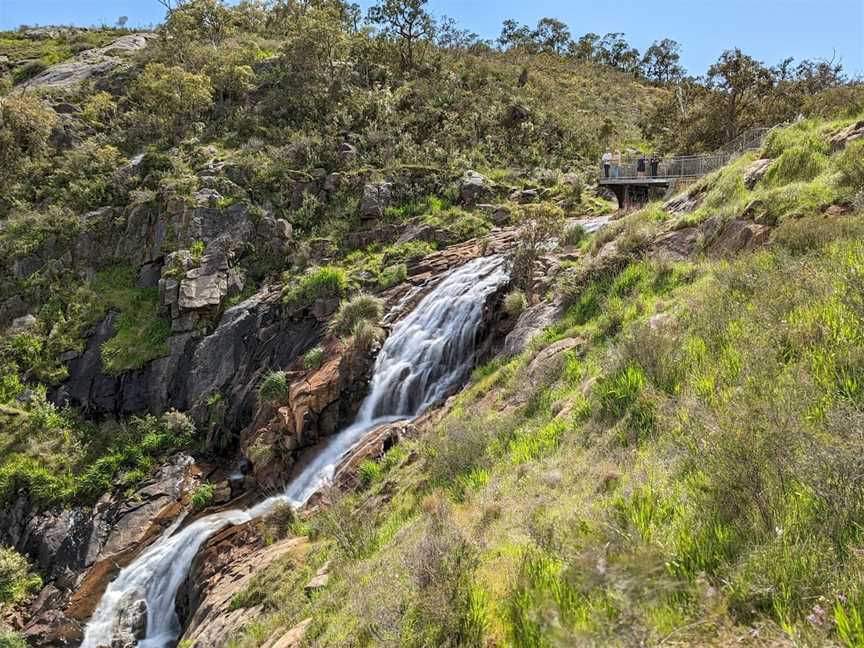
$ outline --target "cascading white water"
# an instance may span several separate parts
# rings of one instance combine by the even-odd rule
[[[501,257],[486,257],[469,262],[446,277],[423,299],[410,314],[396,324],[377,357],[369,392],[353,424],[329,439],[318,454],[292,481],[283,494],[266,500],[250,509],[228,511],[207,516],[174,533],[175,529],[170,529],[118,575],[106,590],[86,629],[82,648],[98,648],[109,645],[124,632],[131,612],[146,600],[147,635],[137,643],[138,648],[165,648],[176,643],[182,630],[175,611],[175,595],[200,547],[209,537],[226,526],[243,523],[267,513],[280,503],[302,506],[332,478],[341,458],[369,432],[384,423],[417,416],[466,378],[473,365],[476,333],[487,297],[508,279]]]

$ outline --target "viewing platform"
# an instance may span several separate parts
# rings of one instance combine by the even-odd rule
[[[619,166],[610,168],[609,177],[606,177],[602,164],[599,171],[598,185],[609,189],[616,197],[620,208],[626,208],[632,204],[648,202],[653,193],[665,192],[679,183],[691,182],[723,167],[743,152],[759,148],[771,128],[755,128],[746,131],[730,143],[711,153],[699,155],[667,157],[661,158],[655,169],[651,165],[650,156],[645,156],[645,171],[640,173],[638,169],[639,159],[631,157],[623,158]]]

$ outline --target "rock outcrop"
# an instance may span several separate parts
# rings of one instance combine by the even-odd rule
[[[224,312],[212,333],[202,338],[194,332],[179,333],[169,338],[170,355],[155,360],[141,369],[115,376],[104,373],[101,362],[101,344],[113,335],[115,314],[109,314],[88,339],[84,352],[69,362],[69,378],[53,395],[54,402],[69,402],[89,411],[120,415],[165,411],[172,408],[190,412],[199,426],[211,427],[211,441],[224,431],[236,430],[251,416],[256,398],[255,389],[260,378],[266,371],[286,367],[315,344],[321,336],[321,324],[311,316],[289,321],[283,318],[280,290],[265,289]]]
[[[485,176],[473,170],[468,170],[463,175],[459,184],[459,192],[461,201],[465,205],[472,206],[494,197],[494,184]]]
[[[31,557],[36,568],[47,583],[16,625],[34,646],[74,646],[80,643],[84,623],[93,612],[104,589],[120,568],[131,562],[141,549],[158,537],[184,510],[182,499],[194,482],[195,467],[190,456],[181,454],[174,457],[155,472],[152,477],[128,497],[106,495],[92,508],[76,507],[59,511],[40,511],[24,493],[0,511],[0,543],[8,545]]]
[[[229,527],[213,536],[198,554],[185,581],[178,590],[176,604],[179,617],[186,630],[181,640],[191,648],[220,648],[225,644],[262,611],[260,604],[234,608],[231,601],[243,591],[257,573],[277,561],[289,559],[300,568],[311,545],[305,537],[288,538],[266,546],[260,531],[260,522],[251,522],[244,525]]]
[[[241,450],[253,465],[255,478],[261,487],[271,489],[280,487],[287,481],[300,451],[313,445],[351,422],[365,394],[374,359],[372,354],[347,347],[336,338],[324,341],[325,356],[330,359],[319,368],[305,371],[298,360],[287,374],[291,384],[286,400],[276,405],[262,404],[251,423],[241,434]],[[382,294],[387,314],[382,323],[386,329],[411,310],[448,271],[478,256],[502,251],[513,245],[517,237],[515,229],[495,231],[483,240],[472,240],[428,255],[408,267],[408,280]],[[485,322],[477,334],[481,344],[479,352],[482,357],[504,337],[489,336],[495,322]]]
[[[744,183],[747,188],[752,190],[755,186],[764,176],[773,161],[773,160],[769,158],[756,160],[746,167],[743,173]]]
[[[101,78],[125,64],[125,57],[145,47],[153,35],[148,33],[139,34],[127,34],[102,47],[85,50],[68,61],[53,65],[23,85],[28,89],[69,89],[86,81]]]
[[[340,346],[334,339],[326,348],[325,355],[330,358],[321,368],[307,372],[294,372],[288,376],[293,379],[286,401],[274,409],[270,406],[261,407],[256,418],[243,434],[242,444],[246,457],[253,463],[255,479],[261,487],[271,489],[283,486],[299,450],[313,445],[350,423],[353,419],[365,393],[375,357],[366,350]]]
[[[503,353],[508,356],[515,356],[522,352],[533,338],[550,325],[563,314],[563,307],[559,304],[542,301],[522,311],[518,318],[513,329],[507,336],[504,342]]]
[[[386,182],[379,182],[366,184],[363,190],[363,194],[360,206],[360,215],[362,220],[375,220],[382,217],[386,208],[390,205],[392,192],[392,183]]]
[[[864,137],[864,120],[859,120],[842,129],[831,137],[829,142],[833,151],[838,151],[843,149],[852,142]]]

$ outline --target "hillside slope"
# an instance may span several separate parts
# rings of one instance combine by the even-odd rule
[[[281,636],[305,635],[305,645],[809,645],[861,645],[861,488],[861,284],[863,219],[851,202],[861,186],[861,143],[845,145],[862,130],[862,122],[804,123],[773,133],[759,154],[762,165],[746,157],[689,190],[677,199],[636,212],[585,240],[578,250],[566,247],[552,300],[561,313],[516,356],[503,355],[475,371],[471,384],[434,416],[418,422],[404,443],[357,467],[350,495],[332,491],[328,507],[300,520],[276,514],[261,527],[271,542],[310,543],[302,561],[289,552],[240,586],[229,606],[258,618],[226,646],[262,646]],[[754,207],[765,193],[795,196],[795,210],[771,200],[772,218]],[[543,301],[521,315],[526,322],[548,306]],[[799,198],[825,190],[819,205]],[[791,160],[816,159],[817,163],[792,167]]]

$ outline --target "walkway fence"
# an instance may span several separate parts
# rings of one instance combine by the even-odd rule
[[[616,175],[614,167],[610,169],[609,179],[655,178],[697,178],[720,169],[743,152],[761,147],[763,140],[772,128],[754,128],[746,131],[734,140],[712,153],[692,156],[679,156],[660,159],[656,173],[652,173],[650,158],[646,156],[644,173],[638,172],[638,159],[630,157],[623,158]],[[604,171],[601,165],[600,174],[601,179],[605,179]]]

